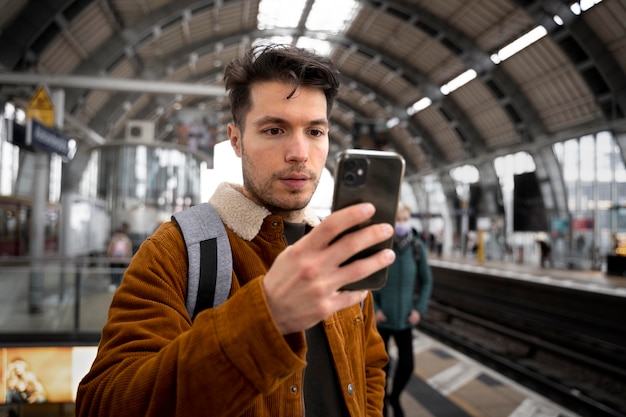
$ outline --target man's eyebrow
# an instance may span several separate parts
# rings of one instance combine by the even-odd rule
[[[255,125],[260,125],[268,123],[283,124],[289,122],[285,119],[280,117],[274,116],[265,116],[251,122]],[[319,125],[328,126],[329,124],[328,120],[325,118],[321,119],[313,119],[308,122],[309,125]]]
[[[328,126],[329,124],[328,120],[324,118],[325,119],[315,119],[310,121],[309,124],[314,125],[321,125]]]
[[[282,118],[274,116],[265,116],[260,118],[253,121],[252,123],[255,125],[260,125],[268,123],[274,123],[281,124],[286,122],[286,120]]]

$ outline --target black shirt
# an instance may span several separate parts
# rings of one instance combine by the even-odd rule
[[[341,392],[336,371],[322,322],[305,331],[307,346],[307,353],[306,357],[307,365],[304,372],[304,393],[305,413],[306,417],[349,417],[347,409]],[[288,244],[293,244],[311,229],[303,223],[292,223],[284,222],[284,234]]]

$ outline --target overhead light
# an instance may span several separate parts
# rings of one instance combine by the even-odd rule
[[[603,0],[581,0],[576,2],[575,2],[570,5],[570,10],[571,10],[573,14],[578,15],[588,10],[597,4],[598,4]]]
[[[312,50],[316,53],[323,56],[329,56],[332,49],[330,42],[320,39],[316,39],[309,37],[304,36],[298,39],[296,46],[302,48]]]
[[[432,100],[428,97],[424,97],[416,102],[410,107],[407,110],[407,114],[411,115],[411,116],[423,110],[428,107],[432,104]]]
[[[547,31],[544,26],[539,25],[524,35],[507,45],[491,56],[491,60],[496,64],[498,64],[532,44],[546,35]],[[570,9],[574,15],[579,15],[602,1],[603,0],[581,0],[571,4]],[[560,16],[556,15],[552,18],[557,25],[561,26],[565,23]]]
[[[293,37],[289,36],[271,36],[273,37],[263,38],[258,38],[253,41],[253,45],[266,44],[291,44],[293,40]]]
[[[286,4],[286,2],[279,0],[262,0],[259,5],[259,10],[257,18],[257,26],[259,30],[282,28],[295,28],[298,24],[305,6],[306,0],[293,0]]]
[[[315,37],[305,36],[299,37],[296,46],[313,50],[318,54],[328,56],[332,50],[332,44],[326,40],[327,34],[341,34],[349,27],[361,7],[360,2],[353,0],[316,0],[306,18],[305,25],[308,31],[316,31]],[[259,30],[272,29],[292,29],[297,27],[305,10],[307,0],[262,0],[259,5],[258,22],[257,26]],[[290,44],[294,39],[290,36],[277,36],[269,38],[259,38],[253,43],[263,43],[267,42],[283,44]]]
[[[477,74],[475,70],[469,69],[447,83],[440,87],[442,94],[447,95],[466,84],[470,81],[476,78]]]
[[[354,0],[316,0],[313,4],[306,21],[305,25],[307,29],[315,31],[326,31],[335,34],[342,33],[350,24],[361,6],[359,2]],[[298,26],[305,8],[307,0],[262,0],[259,5],[259,12],[257,17],[258,29],[294,28]]]
[[[396,126],[400,123],[400,121],[398,117],[396,117],[389,119],[386,123],[386,127],[387,129],[391,129]]]
[[[510,43],[501,49],[495,54],[491,56],[492,61],[497,64],[507,59],[542,38],[547,34],[547,30],[541,25],[539,25],[514,41]]]
[[[307,29],[314,31],[326,31],[335,34],[343,33],[350,25],[361,7],[360,3],[354,0],[316,0],[313,4],[305,25]]]

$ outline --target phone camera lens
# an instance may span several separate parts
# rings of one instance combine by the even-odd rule
[[[363,185],[365,181],[366,172],[367,166],[367,161],[363,158],[354,158],[347,161],[346,160],[342,176],[342,180],[345,185],[353,187],[357,187]]]
[[[347,185],[352,185],[356,182],[357,178],[357,174],[356,173],[352,171],[349,171],[344,174],[344,180]]]

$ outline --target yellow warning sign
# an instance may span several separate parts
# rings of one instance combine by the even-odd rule
[[[55,123],[55,110],[53,102],[45,87],[40,85],[32,98],[26,112],[27,118],[34,119],[49,127],[54,127]]]

